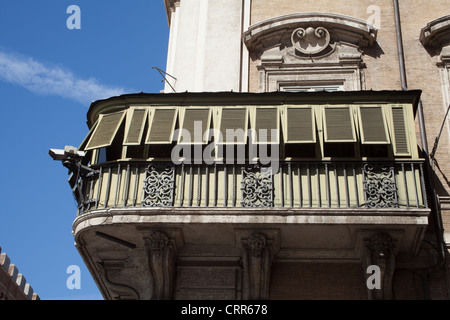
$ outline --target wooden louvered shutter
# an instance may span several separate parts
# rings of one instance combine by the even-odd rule
[[[386,129],[385,121],[383,111],[381,106],[376,107],[359,107],[359,113],[360,117],[359,117],[361,136],[361,144],[388,144],[389,140]]]
[[[83,151],[84,151],[86,146],[92,135],[98,124],[98,119],[91,128],[86,136],[81,143],[78,148],[78,150]]]
[[[237,144],[241,144],[245,143],[245,140],[247,128],[247,109],[243,108],[223,108],[221,111],[221,115],[219,129],[221,133],[222,142],[225,143]],[[237,134],[232,136],[234,137],[227,136],[227,129],[229,134]]]
[[[406,129],[404,112],[403,107],[392,107],[393,130],[394,150],[394,155],[410,155],[410,152],[408,144],[407,133]]]
[[[168,109],[155,109],[151,111],[152,114],[149,113],[150,124],[146,139],[146,144],[168,144],[172,143],[173,132],[175,127],[176,118],[177,110],[173,108]]]
[[[269,144],[274,143],[279,143],[279,114],[277,108],[257,108],[255,116],[254,128],[256,136],[256,143],[265,143]],[[272,136],[272,130],[275,129],[276,133]]]
[[[124,145],[140,145],[145,125],[147,118],[147,109],[143,109],[133,108],[128,111],[127,116],[127,124],[126,131],[124,139]]]
[[[356,142],[353,120],[350,111],[350,107],[325,107],[325,142]]]
[[[287,127],[285,131],[286,133],[286,143],[299,143],[316,142],[315,131],[314,113],[311,107],[307,108],[300,108],[288,107],[286,110],[286,123],[285,121]]]
[[[118,112],[109,114],[104,114],[100,115],[99,122],[88,143],[85,150],[97,149],[98,148],[110,146],[123,120],[125,115],[125,111]]]
[[[205,136],[205,132],[208,132],[210,128],[210,120],[211,116],[209,107],[208,109],[204,108],[205,109],[185,109],[183,121],[181,128],[184,129],[180,131],[180,136],[179,143],[190,144],[201,144],[207,143],[207,139]],[[182,136],[184,130],[188,131],[190,135],[190,141],[187,141],[186,137]],[[198,137],[195,136],[197,133]]]

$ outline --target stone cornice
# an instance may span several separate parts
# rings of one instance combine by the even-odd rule
[[[355,44],[362,48],[373,45],[376,41],[377,29],[371,24],[366,21],[343,15],[327,13],[313,13],[297,13],[273,18],[254,24],[244,33],[244,41],[247,47],[251,51],[257,51],[266,47],[270,47],[282,42],[285,37],[290,38],[293,31],[298,28],[319,27],[325,28],[331,32],[335,41],[343,41]]]
[[[264,225],[277,224],[290,224],[294,223],[301,224],[368,224],[381,225],[385,224],[394,225],[406,225],[427,226],[430,209],[356,209],[340,208],[339,210],[323,208],[269,208],[254,208],[250,209],[232,208],[196,208],[176,207],[178,208],[117,208],[93,211],[77,217],[73,224],[73,233],[77,243],[80,234],[89,229],[109,225],[137,224],[146,225],[165,223],[182,225],[188,223],[211,224],[232,223],[245,225],[250,224],[260,224]]]
[[[164,0],[164,4],[166,12],[167,20],[170,27],[171,19],[171,12],[174,10],[175,6],[178,6],[180,2],[180,0]]]

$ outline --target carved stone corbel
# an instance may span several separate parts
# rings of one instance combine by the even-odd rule
[[[126,260],[112,259],[105,259],[96,263],[96,267],[98,272],[110,291],[113,293],[112,299],[117,300],[139,300],[140,296],[136,290],[128,284],[118,283],[112,280],[110,274],[116,272],[120,272],[124,269]]]
[[[148,255],[149,266],[152,278],[152,300],[165,300],[172,299],[173,293],[174,279],[177,247],[175,241],[169,238],[164,232],[156,231],[148,236],[144,236],[145,245],[147,249]]]
[[[369,300],[388,300],[392,299],[392,280],[395,268],[395,242],[388,232],[380,232],[374,234],[368,239],[364,240],[362,255],[361,259],[367,285],[367,281],[370,275],[372,274],[368,273],[369,267],[374,266],[379,268],[379,274],[374,274],[379,277],[378,281],[381,287],[377,288],[371,288],[367,286],[367,291]]]
[[[268,232],[259,232],[255,231],[251,232],[247,231],[240,231],[236,233],[238,243],[242,248],[242,259],[244,276],[243,291],[243,300],[265,300],[269,299],[269,294],[271,267],[274,255],[278,249],[279,242],[278,239],[278,230],[268,230]]]

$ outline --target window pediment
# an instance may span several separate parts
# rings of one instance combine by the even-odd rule
[[[365,21],[342,15],[326,13],[299,13],[277,17],[266,20],[253,25],[244,33],[244,40],[253,61],[256,61],[259,74],[258,92],[268,92],[282,90],[286,86],[297,86],[304,87],[311,83],[327,82],[344,90],[348,91],[365,89],[362,70],[365,66],[363,59],[364,48],[373,46],[376,40],[377,30],[373,25]]]
[[[298,52],[309,55],[318,54],[325,51],[330,43],[343,42],[355,45],[360,48],[371,47],[376,41],[377,30],[374,26],[365,21],[342,15],[326,13],[297,13],[269,19],[253,25],[244,33],[244,42],[251,53],[259,55],[267,49],[272,48],[278,45],[290,46],[294,46]]]
[[[428,48],[432,48],[441,49],[442,47],[450,44],[450,14],[445,16],[441,17],[432,21],[428,23],[426,27],[422,28],[420,36],[420,40],[423,45]]]

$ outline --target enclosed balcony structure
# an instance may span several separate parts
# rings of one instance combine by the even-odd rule
[[[88,134],[77,150],[67,150],[60,158],[71,174],[69,179],[78,207],[73,229],[76,245],[106,299],[267,299],[288,298],[281,282],[273,280],[291,269],[320,266],[324,272],[335,273],[342,269],[351,271],[352,279],[335,285],[356,299],[389,298],[392,290],[392,277],[397,263],[414,260],[428,225],[428,208],[423,163],[418,150],[414,120],[420,91],[388,91],[328,92],[317,92],[130,94],[94,102],[87,113]],[[380,265],[383,270],[383,288],[373,293],[364,284],[368,265]]]

